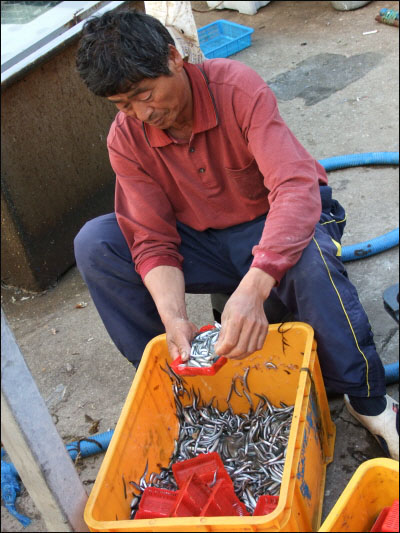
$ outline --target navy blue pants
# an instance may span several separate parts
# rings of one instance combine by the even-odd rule
[[[373,396],[385,394],[384,368],[376,350],[370,325],[355,288],[349,280],[343,264],[337,254],[338,248],[333,239],[339,244],[345,222],[345,211],[331,196],[331,187],[321,187],[323,211],[313,239],[303,252],[299,261],[286,273],[278,287],[273,288],[274,294],[298,320],[310,324],[314,329],[319,359],[327,390],[338,393],[346,393],[356,396]],[[94,219],[85,224],[74,240],[77,265],[106,328],[114,343],[128,360],[137,365],[149,340],[165,331],[152,298],[135,269],[129,249],[119,228],[114,212]],[[265,215],[256,220],[221,230],[210,229],[200,232],[178,222],[177,226],[181,239],[180,252],[184,258],[183,267],[187,293],[208,294],[233,292],[249,268],[253,259],[251,249],[259,242],[265,222]]]

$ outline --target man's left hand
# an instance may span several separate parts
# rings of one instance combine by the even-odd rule
[[[226,304],[221,317],[221,329],[218,341],[215,347],[215,352],[219,355],[234,359],[242,359],[254,352],[261,349],[265,341],[269,325],[264,310],[264,303],[276,281],[268,274],[256,268],[251,268]]]

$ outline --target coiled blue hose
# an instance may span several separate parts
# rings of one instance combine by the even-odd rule
[[[328,171],[351,167],[369,165],[399,165],[399,152],[371,152],[369,153],[361,153],[338,156],[319,160],[319,163]],[[389,249],[399,244],[399,227],[381,236],[349,246],[343,246],[341,258],[343,262],[365,258]]]

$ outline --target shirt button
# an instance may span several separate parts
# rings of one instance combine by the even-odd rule
[[[193,153],[194,151],[195,153],[195,148],[193,147],[192,146],[189,150],[189,152]]]
[[[199,171],[200,173],[204,173],[205,172],[205,168],[200,168]]]

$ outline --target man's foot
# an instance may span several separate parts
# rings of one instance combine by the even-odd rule
[[[344,395],[345,404],[351,415],[355,418],[367,429],[368,429],[377,440],[387,455],[393,459],[399,460],[399,441],[398,422],[396,423],[396,416],[398,419],[398,410],[399,406],[397,402],[387,395],[385,396],[386,400],[386,407],[382,413],[374,416],[363,415],[357,412],[351,405],[348,395]]]

